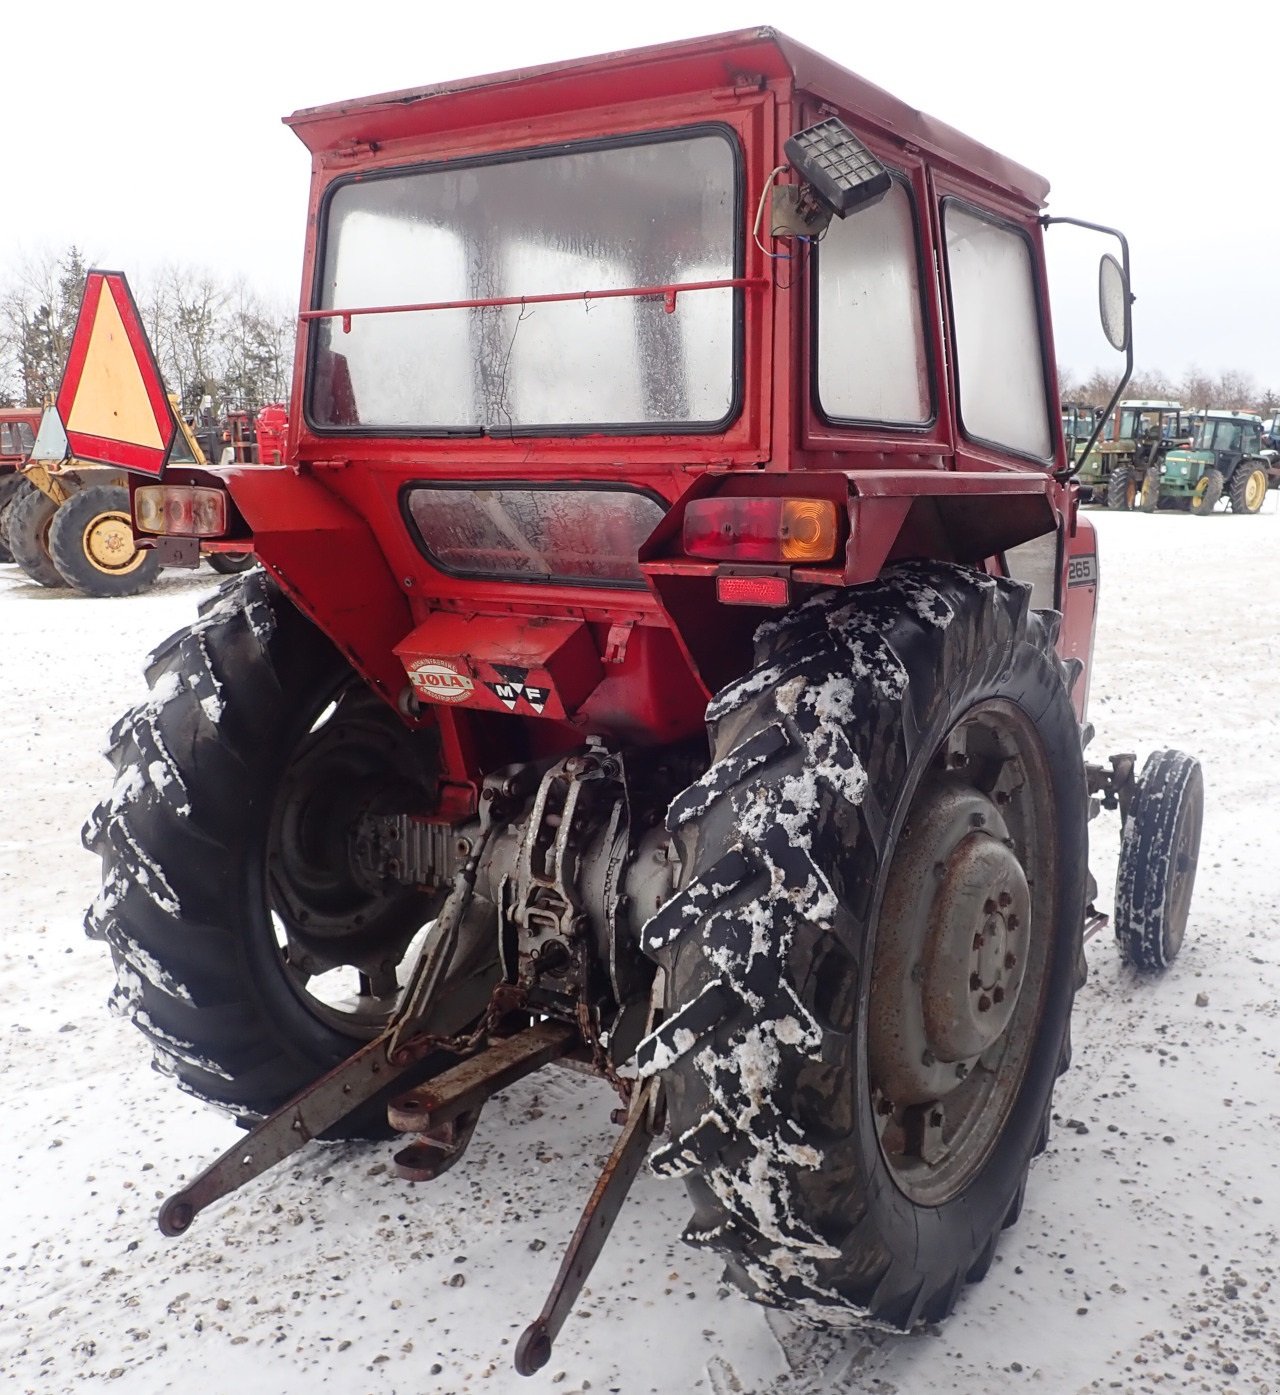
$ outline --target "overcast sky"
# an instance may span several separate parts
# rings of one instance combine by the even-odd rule
[[[279,119],[299,107],[583,54],[770,23],[910,102],[1049,177],[1051,211],[1119,225],[1132,240],[1138,364],[1178,375],[1187,367],[1246,370],[1263,387],[1280,388],[1277,279],[1280,175],[1276,146],[1280,91],[1270,7],[1234,0],[1205,5],[965,0],[749,8],[716,0],[650,0],[643,5],[523,3],[440,5],[429,0],[169,2],[7,4],[0,26],[0,115],[6,193],[0,204],[0,271],[7,274],[21,257],[74,242],[96,263],[138,275],[169,259],[245,276],[266,294],[297,304],[309,164],[306,150]],[[1081,373],[1108,360],[1096,327],[1094,281],[1075,264],[1073,281],[1054,293],[1060,364]]]

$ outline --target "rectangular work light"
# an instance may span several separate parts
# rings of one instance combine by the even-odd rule
[[[838,118],[831,117],[792,136],[785,142],[784,151],[790,163],[820,201],[842,219],[858,209],[875,203],[889,190],[892,180],[887,170]]]

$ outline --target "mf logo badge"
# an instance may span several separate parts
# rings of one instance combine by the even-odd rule
[[[434,702],[452,703],[463,700],[474,690],[475,684],[456,661],[440,658],[417,659],[408,666],[408,675],[416,692]]]

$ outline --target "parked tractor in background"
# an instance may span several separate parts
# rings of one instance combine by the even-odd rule
[[[1167,452],[1160,471],[1152,476],[1151,489],[1158,490],[1159,504],[1201,515],[1211,513],[1225,494],[1233,514],[1256,514],[1261,508],[1270,484],[1271,462],[1264,451],[1262,421],[1259,415],[1240,411],[1212,409],[1198,414],[1194,438],[1185,446]]]
[[[51,422],[47,434],[44,427],[19,469],[6,521],[5,540],[14,559],[30,579],[50,589],[68,586],[90,596],[127,596],[150,588],[167,562],[164,547],[147,538],[140,546],[133,533],[127,469],[70,456],[61,423]],[[168,399],[175,430],[170,463],[198,467],[214,464],[253,464],[258,458],[258,431],[246,412],[231,412],[218,423],[206,409],[191,423],[178,413],[174,399]],[[214,570],[229,575],[254,565],[248,549],[230,549],[215,541],[184,550],[181,561],[204,556]],[[259,414],[269,459],[280,460],[285,408],[274,403]]]
[[[7,543],[7,515],[10,504],[22,485],[20,471],[33,447],[41,415],[40,408],[0,408],[0,563],[12,562],[13,558]]]
[[[1044,180],[772,30],[755,29],[302,111],[287,119],[313,159],[297,374],[284,465],[180,466],[170,461],[160,406],[134,437],[94,445],[66,381],[57,403],[76,454],[131,450],[134,521],[140,534],[253,548],[263,567],[233,580],[150,659],[151,696],[112,729],[113,787],[84,832],[104,875],[86,927],[115,958],[115,998],[181,1085],[254,1129],[161,1207],[165,1234],[314,1138],[409,1134],[396,1166],[420,1182],[459,1162],[493,1093],[556,1061],[589,1071],[618,1095],[619,1134],[542,1311],[517,1344],[518,1370],[542,1367],[653,1140],[653,1170],[687,1182],[693,1213],[685,1238],[723,1253],[731,1279],[754,1298],[828,1321],[905,1329],[944,1318],[1020,1213],[1030,1160],[1045,1147],[1088,935],[1108,921],[1093,905],[1086,825],[1100,802],[1124,814],[1114,929],[1127,960],[1158,971],[1179,952],[1194,878],[1203,797],[1198,763],[1175,751],[1086,762],[1086,711],[1099,571],[1094,527],[1079,515],[1057,411],[1043,244]],[[1115,240],[1098,273],[1104,331],[1132,368],[1127,244],[1108,228],[1079,224]],[[129,299],[122,276],[91,272],[81,322]],[[134,399],[158,403],[159,373],[138,343]]]
[[[1099,416],[1099,409],[1089,404],[1069,403],[1064,402],[1061,406],[1061,426],[1067,460],[1072,462],[1076,461],[1093,432]]]
[[[1141,506],[1143,486],[1148,474],[1157,467],[1166,452],[1184,439],[1181,405],[1177,402],[1128,400],[1120,403],[1113,413],[1108,414],[1102,438],[1080,458],[1077,477],[1083,501],[1104,504],[1112,510],[1129,510]]]

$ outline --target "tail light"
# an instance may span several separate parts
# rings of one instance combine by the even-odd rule
[[[219,537],[227,531],[227,493],[221,489],[202,486],[182,485],[159,485],[138,487],[134,496],[134,517],[138,528],[146,533],[201,537]]]
[[[717,560],[780,563],[807,563],[829,561],[835,554],[838,538],[837,506],[830,500],[803,498],[752,498],[720,497],[690,502],[683,520],[683,548],[687,555]]]

